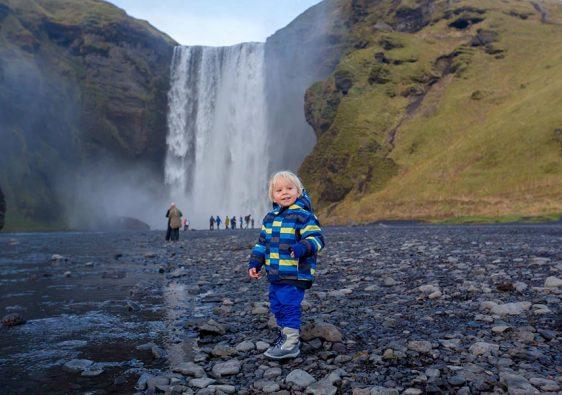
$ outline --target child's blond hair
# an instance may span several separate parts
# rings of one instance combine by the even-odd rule
[[[275,185],[278,181],[282,179],[286,180],[295,185],[296,189],[297,187],[298,196],[301,196],[304,188],[302,183],[298,177],[293,172],[287,171],[279,171],[271,176],[269,183],[269,197],[270,201],[274,202],[273,192]]]

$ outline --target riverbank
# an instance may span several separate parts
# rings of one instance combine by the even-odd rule
[[[246,274],[247,257],[259,231],[181,232],[178,244],[165,244],[161,231],[117,233],[95,232],[0,234],[1,314],[21,314],[26,324],[0,328],[0,384],[11,393],[31,391],[38,386],[51,393],[95,391],[99,393],[128,393],[153,388],[178,393],[256,393],[286,391],[316,393],[376,393],[375,387],[386,387],[390,393],[524,391],[559,391],[562,380],[559,333],[562,266],[562,225],[453,226],[455,225],[387,225],[383,226],[326,228],[327,249],[319,257],[318,280],[305,298],[302,356],[281,364],[265,360],[260,352],[273,338],[267,306],[267,282],[250,282]]]

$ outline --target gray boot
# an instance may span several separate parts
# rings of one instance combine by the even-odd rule
[[[287,327],[284,327],[281,332],[281,335],[274,345],[267,350],[264,354],[267,357],[273,359],[277,359],[294,358],[298,356],[300,352],[299,330]]]

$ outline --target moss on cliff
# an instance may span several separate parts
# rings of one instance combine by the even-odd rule
[[[458,2],[362,2],[361,14],[350,28],[350,35],[364,45],[349,48],[330,77],[313,85],[306,94],[306,118],[318,134],[318,143],[301,167],[300,173],[317,201],[320,215],[326,223],[366,222],[381,219],[428,219],[549,215],[562,212],[562,157],[557,131],[562,125],[562,116],[558,110],[562,85],[562,53],[562,6],[556,2],[544,2],[550,19],[545,23],[530,3],[470,0]]]

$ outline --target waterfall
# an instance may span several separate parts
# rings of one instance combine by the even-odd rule
[[[228,47],[179,46],[175,48],[171,68],[171,85],[168,97],[169,106],[168,119],[167,154],[165,164],[165,180],[171,197],[196,228],[207,228],[210,215],[223,217],[253,215],[258,226],[267,209],[268,146],[267,119],[265,98],[264,43],[244,43]]]

